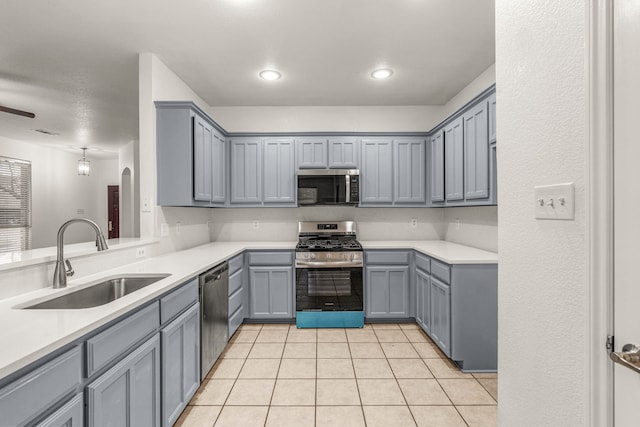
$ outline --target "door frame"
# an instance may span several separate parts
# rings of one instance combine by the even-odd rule
[[[605,344],[607,335],[613,335],[614,293],[613,247],[614,231],[613,214],[614,210],[613,147],[613,3],[608,0],[586,0],[587,46],[587,58],[586,65],[587,77],[588,115],[587,119],[589,140],[587,145],[586,198],[588,260],[587,265],[589,313],[586,328],[588,363],[587,367],[588,393],[587,418],[590,426],[614,426],[613,364],[609,359]]]

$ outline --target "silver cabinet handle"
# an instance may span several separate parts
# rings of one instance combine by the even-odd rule
[[[623,346],[623,347],[621,352],[611,352],[610,357],[614,362],[626,367],[640,374],[640,346],[632,344],[627,344]]]

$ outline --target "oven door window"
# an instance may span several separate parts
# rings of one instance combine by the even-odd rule
[[[359,311],[363,309],[362,295],[363,291],[362,268],[297,268],[296,273],[296,310],[339,311]]]

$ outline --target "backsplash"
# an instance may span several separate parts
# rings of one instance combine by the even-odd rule
[[[442,239],[444,230],[442,209],[407,208],[365,208],[317,206],[298,208],[266,208],[254,209],[248,208],[212,209],[209,229],[211,241],[269,241],[297,241],[297,221],[324,221],[353,220],[357,222],[358,240],[419,240]],[[414,217],[418,222],[417,227],[411,227],[411,221]],[[253,224],[257,220],[257,229]]]
[[[443,209],[444,213],[443,224],[443,239],[448,241],[494,252],[498,252],[498,229],[497,206],[483,206],[479,207],[469,207],[449,208]]]

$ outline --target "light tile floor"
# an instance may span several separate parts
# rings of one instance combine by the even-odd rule
[[[366,426],[493,427],[497,426],[497,374],[465,374],[460,371],[415,324],[368,324],[362,329],[297,329],[295,325],[247,324],[240,327],[175,425],[184,427],[227,426],[249,427]]]

